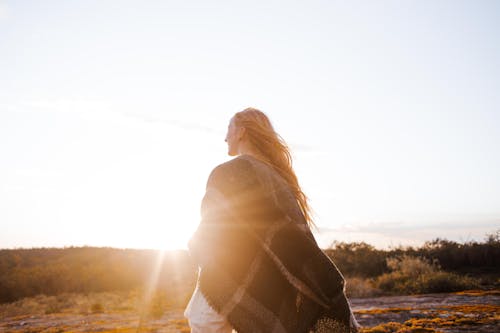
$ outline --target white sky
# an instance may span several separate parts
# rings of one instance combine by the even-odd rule
[[[438,237],[461,241],[478,240],[500,228],[500,42],[500,1],[216,1],[0,1],[0,248],[85,245],[144,248],[182,248],[199,221],[199,206],[209,171],[227,158],[224,137],[229,117],[249,105],[267,112],[278,131],[292,146],[297,174],[316,212],[317,238],[323,247],[334,241],[365,241],[379,247],[418,244]]]

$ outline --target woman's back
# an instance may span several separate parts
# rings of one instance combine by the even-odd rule
[[[229,154],[239,156],[215,168],[210,175],[202,205],[202,220],[189,244],[190,252],[200,265],[198,289],[218,317],[227,320],[239,333],[252,332],[308,332],[320,329],[331,332],[344,332],[355,331],[352,313],[344,293],[344,279],[335,265],[319,248],[309,228],[311,223],[307,199],[301,190],[292,168],[288,149],[274,131],[267,118],[259,110],[251,109],[236,114],[231,121],[226,138]]]
[[[217,167],[210,176],[202,206],[203,221],[190,245],[191,252],[203,256],[210,253],[209,257],[198,261],[207,263],[200,269],[200,287],[208,301],[216,311],[228,318],[229,322],[240,332],[308,332],[317,322],[321,316],[332,317],[332,306],[335,306],[335,320],[348,326],[351,313],[343,293],[344,279],[335,266],[317,246],[287,185],[273,169],[252,157],[241,156]]]

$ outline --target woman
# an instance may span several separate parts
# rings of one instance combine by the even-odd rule
[[[228,155],[237,157],[215,168],[208,179],[206,193],[202,202],[202,219],[189,244],[189,251],[200,267],[197,286],[185,313],[193,333],[229,332],[233,329],[240,333],[273,332],[355,332],[357,326],[344,293],[344,279],[336,267],[317,245],[310,229],[313,225],[307,198],[302,191],[292,168],[290,152],[286,144],[274,130],[267,116],[257,109],[248,108],[235,114],[230,122],[225,140],[228,145]]]

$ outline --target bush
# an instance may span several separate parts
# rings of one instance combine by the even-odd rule
[[[103,313],[104,311],[104,306],[100,303],[93,303],[91,307],[91,312],[94,313]]]
[[[424,292],[434,293],[447,292],[452,292],[465,290],[470,289],[475,289],[479,287],[479,285],[476,280],[473,279],[466,276],[462,276],[452,273],[444,272],[440,271],[423,277],[421,288]]]
[[[403,276],[416,278],[423,275],[432,273],[440,269],[437,262],[430,263],[428,260],[421,258],[404,255],[400,258],[387,258],[387,264],[388,268],[393,272],[400,272]]]
[[[381,290],[375,287],[372,280],[354,277],[355,278],[347,278],[346,285],[346,292],[348,297],[372,297],[377,296],[381,294]]]
[[[436,262],[432,263],[422,258],[404,256],[400,258],[390,258],[386,261],[388,266],[393,272],[383,274],[375,280],[375,287],[387,292],[401,294],[451,292],[476,288],[480,285],[471,278],[453,273],[441,271]]]
[[[363,242],[356,243],[335,242],[332,248],[326,249],[325,252],[335,263],[343,274],[350,276],[363,277],[368,278],[377,276],[387,271],[386,263],[385,259],[387,255],[385,251],[375,249],[373,246]]]

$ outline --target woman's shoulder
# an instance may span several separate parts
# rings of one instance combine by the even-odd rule
[[[211,172],[208,181],[207,186],[215,184],[227,183],[231,183],[236,181],[240,181],[245,178],[250,178],[254,173],[252,164],[250,160],[244,156],[239,156],[226,162],[220,164],[215,167]]]
[[[224,174],[226,175],[232,173],[238,173],[242,172],[247,171],[253,167],[252,161],[245,155],[241,155],[218,165],[212,170],[211,175]]]

